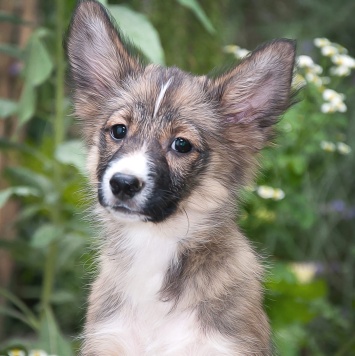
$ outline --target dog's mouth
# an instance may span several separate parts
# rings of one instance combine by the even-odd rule
[[[109,209],[114,212],[116,212],[128,218],[137,218],[144,221],[149,221],[151,218],[146,214],[140,211],[131,209],[127,207],[120,205],[112,205],[114,206],[110,206]]]
[[[111,207],[112,210],[126,214],[132,215],[142,215],[142,213],[138,211],[130,209],[130,208],[120,205],[115,205]]]

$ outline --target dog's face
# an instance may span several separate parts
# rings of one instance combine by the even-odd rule
[[[165,68],[154,65],[143,66],[136,57],[130,55],[102,6],[94,1],[85,1],[80,3],[73,17],[68,38],[68,54],[74,87],[75,112],[84,122],[84,132],[90,149],[89,160],[91,179],[97,186],[99,203],[119,218],[158,222],[195,204],[195,209],[209,209],[211,202],[234,200],[236,189],[246,183],[255,164],[254,156],[265,144],[270,136],[271,126],[290,104],[290,89],[295,53],[294,42],[287,40],[275,41],[255,51],[239,65],[217,78],[197,77],[186,73],[176,68]]]

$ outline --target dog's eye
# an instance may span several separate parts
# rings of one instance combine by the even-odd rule
[[[192,147],[191,143],[186,139],[178,137],[173,142],[171,146],[172,149],[180,153],[186,153],[191,151]]]
[[[127,129],[125,125],[122,124],[112,125],[110,132],[111,136],[112,137],[116,140],[120,140],[124,138],[127,132]]]

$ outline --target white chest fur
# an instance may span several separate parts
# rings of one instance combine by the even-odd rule
[[[174,309],[172,303],[161,301],[159,295],[167,269],[172,261],[176,258],[178,243],[180,239],[186,237],[186,226],[174,224],[174,231],[165,225],[163,230],[161,225],[151,225],[148,229],[146,223],[129,224],[129,228],[123,230],[119,244],[119,249],[123,250],[128,262],[118,261],[103,257],[101,275],[105,275],[105,279],[117,284],[115,290],[124,295],[120,308],[111,316],[93,327],[86,336],[91,339],[92,349],[97,347],[96,353],[109,356],[124,355],[130,356],[177,355],[229,355],[228,342],[220,336],[214,335],[206,336],[202,331],[193,310]]]
[[[97,325],[95,334],[90,336],[96,339],[96,345],[92,348],[96,350],[95,355],[120,356],[202,356],[231,355],[242,356],[232,351],[232,344],[221,336],[216,334],[210,335],[205,335],[200,329],[194,313],[177,311],[167,314],[159,303],[153,303],[148,306],[147,304],[138,307],[133,310],[125,308],[119,313],[100,325]]]

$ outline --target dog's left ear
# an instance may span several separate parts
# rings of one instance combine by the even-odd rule
[[[258,48],[247,57],[237,66],[228,72],[215,79],[213,85],[217,93],[224,119],[228,129],[236,126],[247,129],[253,128],[258,130],[258,137],[262,139],[262,146],[268,138],[270,131],[269,127],[273,124],[277,122],[277,118],[291,105],[291,86],[295,57],[295,41],[285,39],[281,39],[269,43]]]

